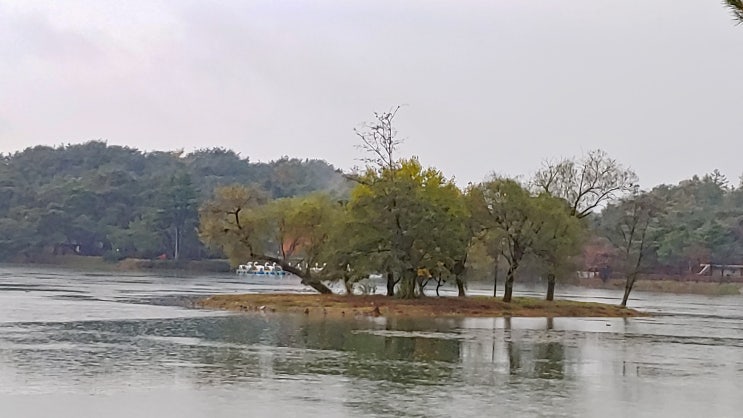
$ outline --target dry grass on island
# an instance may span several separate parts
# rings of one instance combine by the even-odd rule
[[[704,281],[705,277],[691,277],[698,280],[665,278],[649,280],[640,278],[634,285],[633,291],[639,291],[661,293],[692,294],[710,296],[735,296],[743,294],[743,283],[739,282],[734,282]],[[598,278],[592,278],[588,279],[579,279],[571,284],[585,288],[621,290],[625,287],[625,279],[612,279],[605,282]]]
[[[196,304],[204,308],[248,312],[252,311],[302,313],[312,316],[358,316],[461,317],[627,317],[645,316],[640,311],[607,304],[558,300],[552,302],[531,298],[514,298],[511,303],[505,303],[499,298],[479,296],[461,298],[457,297],[427,297],[416,299],[398,299],[379,295],[367,296],[323,295],[317,294],[241,294],[237,295],[219,295],[206,298]]]

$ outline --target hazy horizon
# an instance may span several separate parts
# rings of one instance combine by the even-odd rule
[[[406,138],[399,156],[417,155],[423,164],[436,167],[460,183],[478,182],[491,173],[530,176],[545,159],[559,159],[599,148],[638,173],[642,187],[669,184],[718,169],[736,186],[743,169],[737,153],[743,118],[739,115],[743,88],[735,79],[743,69],[743,28],[735,25],[721,2],[670,1],[616,3],[607,1],[533,2],[482,1],[448,2],[414,1],[336,2],[230,2],[215,4],[195,1],[67,2],[0,0],[0,125],[0,153],[10,153],[37,145],[58,145],[98,140],[148,151],[193,150],[216,147],[231,149],[252,161],[271,161],[283,156],[322,159],[345,171],[361,162],[353,129],[371,118],[373,113],[402,105],[396,123],[401,137]]]

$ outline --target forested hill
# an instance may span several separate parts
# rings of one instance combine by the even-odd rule
[[[717,171],[700,177],[695,176],[676,185],[663,185],[657,186],[643,195],[643,204],[651,208],[644,249],[643,271],[662,274],[695,274],[703,263],[738,264],[743,263],[743,185],[735,187]],[[596,237],[608,237],[617,236],[623,226],[625,233],[629,224],[627,220],[636,208],[632,205],[638,199],[627,199],[612,204],[595,216],[594,233]],[[595,240],[585,247],[586,263],[590,268],[604,264],[617,265],[617,258],[621,252],[621,246],[607,242],[603,249],[601,243]]]
[[[235,184],[258,186],[274,198],[295,196],[321,191],[340,196],[347,194],[348,186],[340,171],[324,161],[283,158],[269,163],[253,163],[232,151],[218,148],[200,150],[189,154],[178,152],[150,152],[95,141],[82,144],[55,147],[39,146],[0,157],[0,260],[32,261],[41,254],[73,252],[94,255],[153,257],[162,254],[174,255],[175,234],[180,234],[180,256],[187,258],[198,258],[206,254],[194,231],[198,220],[197,209],[201,202],[208,198],[217,186]]]

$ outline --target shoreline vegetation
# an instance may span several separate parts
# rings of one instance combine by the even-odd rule
[[[145,152],[100,141],[54,147],[38,146],[2,157],[0,177],[7,179],[0,204],[0,260],[18,264],[32,263],[57,268],[177,275],[226,274],[242,262],[274,263],[320,293],[333,294],[332,285],[351,289],[372,272],[383,275],[387,295],[414,299],[433,287],[456,285],[458,296],[466,296],[467,285],[480,287],[496,281],[503,285],[502,300],[510,303],[515,283],[544,288],[546,300],[553,300],[557,286],[579,284],[577,271],[623,280],[578,285],[624,292],[621,303],[625,307],[633,288],[650,292],[740,295],[743,282],[741,229],[743,187],[735,186],[718,170],[673,184],[641,189],[637,174],[599,148],[577,156],[546,160],[530,178],[493,176],[463,188],[436,167],[425,165],[417,157],[398,155],[400,138],[395,121],[400,105],[378,113],[354,130],[365,166],[344,172],[323,161],[285,157],[269,163],[256,163],[224,148],[201,149],[185,155],[182,151]],[[70,254],[92,258],[54,258]]]
[[[227,260],[202,260],[198,261],[190,260],[177,261],[171,260],[127,259],[116,262],[108,262],[101,257],[69,255],[59,255],[40,258],[31,262],[23,262],[9,263],[13,265],[30,265],[52,267],[58,267],[88,271],[105,271],[109,272],[122,271],[161,272],[172,271],[200,273],[227,273],[234,272]],[[663,278],[646,279],[641,276],[635,284],[635,290],[649,292],[680,294],[693,294],[711,296],[731,296],[743,294],[743,282],[729,282],[709,281],[702,277],[697,281],[687,279]],[[625,284],[625,279],[611,279],[604,283],[598,277],[588,279],[576,279],[568,281],[562,284],[585,288],[617,290],[621,291]]]
[[[511,302],[504,302],[499,298],[483,296],[453,297],[423,297],[415,299],[403,299],[379,295],[359,296],[283,293],[279,294],[249,294],[215,295],[196,302],[197,307],[210,309],[246,312],[257,312],[302,313],[311,317],[338,316],[399,317],[635,317],[648,315],[633,309],[608,304],[562,300],[548,301],[534,298],[514,297]]]
[[[47,267],[57,267],[90,271],[104,271],[108,272],[117,271],[180,271],[198,273],[227,273],[234,272],[228,260],[215,259],[203,260],[141,259],[129,258],[118,261],[107,261],[104,257],[94,256],[64,255],[50,255],[46,256],[39,256],[32,260],[11,260],[8,265],[27,265]]]
[[[639,278],[635,283],[633,288],[637,291],[646,292],[681,294],[692,294],[710,296],[735,296],[743,294],[743,283],[739,282],[699,281],[675,279],[671,278],[665,279],[649,279]],[[613,279],[609,280],[605,283],[598,279],[577,279],[572,285],[579,287],[597,289],[622,290],[625,285],[625,279]]]

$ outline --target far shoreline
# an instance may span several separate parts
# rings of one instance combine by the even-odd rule
[[[33,260],[10,260],[0,264],[17,267],[31,266],[47,268],[59,268],[97,272],[145,273],[210,274],[234,274],[234,270],[227,260],[214,259],[194,260],[181,260],[135,259],[131,258],[115,261],[108,261],[99,256],[61,255],[45,255]],[[693,277],[698,280],[669,276],[667,278],[651,279],[640,277],[635,284],[633,291],[684,295],[723,296],[735,296],[743,294],[743,281],[711,281],[704,277]],[[558,287],[568,285],[586,289],[599,289],[617,291],[622,291],[625,283],[624,279],[611,279],[605,282],[598,278],[574,279],[558,283]],[[477,282],[488,285],[487,281]]]
[[[593,302],[582,302],[566,300],[557,300],[550,302],[540,299],[524,297],[515,297],[511,303],[505,303],[499,298],[483,296],[453,297],[434,297],[430,296],[414,299],[401,299],[379,295],[360,296],[307,294],[299,293],[273,293],[269,294],[236,294],[211,296],[197,301],[194,306],[201,308],[242,312],[285,313],[298,313],[313,317],[342,317],[346,316],[387,317],[435,317],[450,318],[473,317],[587,317],[620,318],[650,316],[631,308],[623,308],[619,306]]]
[[[198,274],[219,273],[229,273],[234,272],[227,260],[215,259],[192,260],[154,259],[145,259],[127,258],[120,260],[107,260],[101,256],[59,255],[44,255],[32,260],[11,260],[1,264],[18,267],[31,266],[46,268],[60,268],[87,271],[116,272],[181,272]]]

